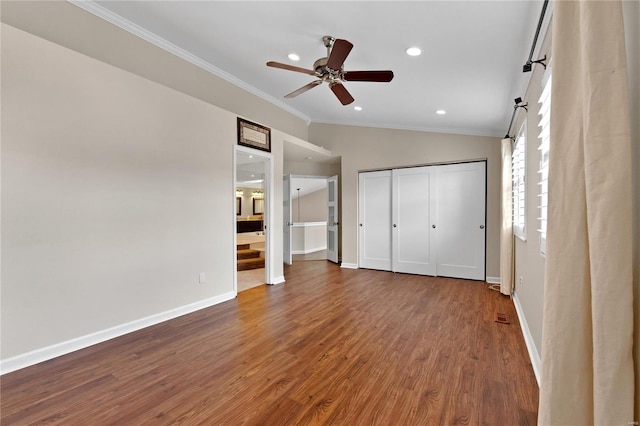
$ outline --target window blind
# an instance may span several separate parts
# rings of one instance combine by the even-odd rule
[[[543,78],[543,90],[539,100],[540,107],[539,111],[540,119],[538,125],[540,128],[540,132],[539,136],[540,142],[538,149],[540,152],[540,161],[538,185],[539,185],[538,203],[539,215],[538,219],[539,223],[540,245],[541,254],[545,254],[546,249],[548,194],[549,144],[550,146],[550,123],[551,101],[551,87],[552,83],[551,72],[551,68],[548,67]]]

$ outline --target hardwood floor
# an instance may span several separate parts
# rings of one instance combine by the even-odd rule
[[[299,262],[285,269],[286,283],[278,286],[263,286],[242,292],[239,298],[1,377],[1,425],[46,424],[86,425],[191,424],[309,425],[314,424],[351,425],[536,425],[538,391],[512,301],[478,282],[339,268],[329,262]],[[506,313],[511,325],[499,324],[493,321],[495,311]]]

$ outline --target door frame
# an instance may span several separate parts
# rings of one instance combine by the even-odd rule
[[[289,176],[289,208],[292,208],[291,198],[293,193],[292,191],[291,180],[294,179],[305,179],[324,180],[328,192],[329,186],[329,179],[333,177],[337,178],[339,183],[339,176],[337,175],[332,176],[320,175],[310,175],[290,174],[286,174],[283,176]],[[294,221],[293,220],[293,214],[294,213],[290,212],[290,239],[291,237],[291,233]],[[338,188],[336,188],[337,192],[337,201],[339,207],[340,194]],[[338,235],[338,245],[336,248],[337,253],[340,254],[340,248],[339,246],[340,240]],[[328,216],[327,219],[327,231],[326,236],[327,240],[326,242],[328,247]],[[285,244],[283,240],[283,253],[284,261],[286,264],[286,257],[284,257],[284,252]],[[283,190],[283,210],[284,208],[284,204],[286,200],[284,198],[284,187]],[[286,222],[283,220],[283,226],[286,226]],[[293,264],[293,257],[291,261],[292,262],[288,265]],[[283,211],[283,218],[286,216]],[[339,220],[339,216],[335,218]],[[339,224],[335,226],[339,228]],[[284,231],[283,233],[283,238],[284,240]]]
[[[291,184],[291,174],[287,174],[283,176],[283,260],[284,264],[291,265],[292,263],[292,227]]]
[[[275,280],[273,276],[273,260],[274,240],[273,236],[274,224],[274,181],[273,177],[274,173],[274,163],[272,154],[252,148],[236,145],[233,151],[233,166],[232,185],[233,209],[232,213],[233,227],[233,272],[234,292],[237,296],[238,291],[237,282],[237,257],[235,254],[237,250],[237,221],[235,208],[237,165],[237,161],[238,153],[241,153],[258,157],[264,162],[264,213],[263,218],[265,237],[265,284],[274,284]]]

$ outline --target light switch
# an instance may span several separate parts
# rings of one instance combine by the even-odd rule
[[[205,273],[203,272],[202,271],[199,275],[199,283],[205,283],[206,279],[205,277]]]

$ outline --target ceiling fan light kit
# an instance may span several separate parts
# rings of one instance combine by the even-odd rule
[[[330,36],[324,36],[322,40],[327,50],[327,56],[316,60],[313,65],[313,69],[307,69],[273,61],[267,62],[266,66],[312,75],[318,78],[318,79],[286,95],[285,98],[293,98],[327,81],[330,89],[343,105],[349,105],[355,100],[342,83],[348,81],[375,82],[390,82],[394,77],[393,72],[389,70],[369,71],[344,71],[343,66],[345,60],[353,48],[353,44],[346,40],[342,39],[336,39]]]

